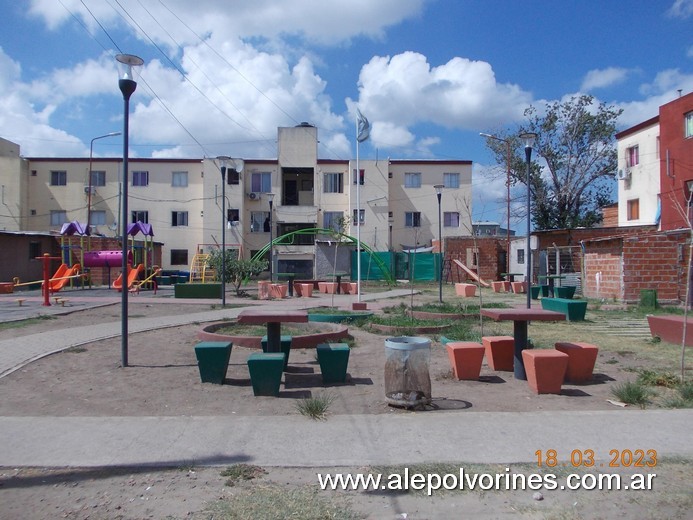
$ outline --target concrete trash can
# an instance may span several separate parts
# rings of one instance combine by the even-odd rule
[[[385,390],[387,403],[394,406],[410,408],[431,403],[431,383],[429,371],[430,357],[430,339],[422,337],[400,336],[385,339]]]

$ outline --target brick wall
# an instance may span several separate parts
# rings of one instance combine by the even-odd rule
[[[585,251],[584,264],[584,274],[582,282],[582,292],[585,297],[590,298],[623,300],[623,273],[622,250],[622,240],[618,238],[610,240],[602,240],[589,244]]]
[[[501,239],[490,237],[453,237],[451,238],[445,238],[445,255],[446,259],[457,259],[479,275],[484,281],[491,281],[500,279],[500,273],[505,271],[507,267],[499,265],[499,257],[500,253],[505,251],[505,238]],[[455,281],[467,279],[467,275],[452,263],[452,280]],[[468,260],[469,253],[475,250],[478,250],[478,267],[472,266]]]

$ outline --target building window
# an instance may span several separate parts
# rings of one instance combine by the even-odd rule
[[[459,227],[459,223],[460,221],[459,216],[459,212],[444,212],[443,216],[444,218],[443,223],[444,221],[444,227],[455,227],[455,228]]]
[[[627,156],[626,160],[628,168],[639,164],[639,147],[636,145],[627,149]]]
[[[106,185],[106,171],[91,171],[91,186],[96,187],[102,187]]]
[[[360,185],[364,185],[365,179],[365,170],[363,169],[359,169],[359,174],[357,177],[356,169],[353,169],[353,184],[355,185],[357,184],[357,180],[358,178],[359,182]]]
[[[51,171],[50,186],[67,186],[67,171]]]
[[[525,253],[524,249],[518,249],[517,252],[517,264],[524,264],[525,262]]]
[[[106,225],[106,211],[102,210],[92,210],[90,214],[90,221],[89,223],[91,226]]]
[[[252,173],[251,178],[251,192],[264,193],[271,193],[272,189],[272,183],[271,172],[259,172],[257,173]]]
[[[188,249],[172,249],[170,253],[170,261],[171,265],[188,265]]]
[[[148,186],[149,182],[149,171],[132,171],[132,186],[139,186],[141,187]],[[174,181],[175,183],[175,178]]]
[[[131,222],[133,223],[137,222],[148,223],[148,211],[132,211],[131,214]]]
[[[188,211],[173,211],[171,214],[172,217],[171,222],[172,227],[188,226]]]
[[[67,215],[65,210],[50,210],[50,226],[60,226],[67,222]]]
[[[693,111],[686,113],[684,117],[685,124],[685,128],[684,132],[685,138],[689,138],[693,137]]]
[[[324,173],[324,184],[323,189],[324,193],[343,193],[343,173]]]
[[[172,174],[172,187],[188,187],[188,171],[173,171]]]
[[[240,213],[239,209],[232,208],[228,208],[227,211],[227,223],[236,222],[240,221]]]
[[[630,221],[635,220],[639,220],[639,199],[633,199],[627,201],[627,220]]]
[[[420,227],[421,225],[420,212],[405,212],[405,227]]]
[[[332,230],[338,232],[342,232],[344,225],[343,216],[343,212],[339,211],[335,212],[329,211],[324,211],[323,214],[323,228]]]
[[[41,247],[41,243],[39,242],[30,242],[29,245],[29,260],[35,260],[42,256]]]
[[[459,173],[444,173],[444,187],[446,188],[459,189]]]
[[[405,188],[421,188],[421,173],[405,173]]]
[[[361,225],[361,226],[365,224],[365,209],[359,209],[361,210],[354,209],[353,212],[353,220],[352,218],[353,225],[357,226]]]
[[[253,211],[250,215],[250,233],[259,233],[270,232],[270,213],[263,211]]]
[[[240,172],[234,168],[228,168],[226,173],[227,177],[227,184],[230,185],[239,185],[240,183]]]

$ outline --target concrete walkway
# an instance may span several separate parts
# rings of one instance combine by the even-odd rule
[[[0,417],[0,466],[150,466],[215,465],[245,462],[266,466],[359,466],[373,464],[404,464],[421,462],[482,463],[536,462],[535,450],[557,449],[560,460],[566,460],[574,449],[592,449],[599,460],[609,460],[609,450],[657,450],[659,457],[670,456],[693,457],[690,433],[693,423],[693,410],[615,410],[584,412],[487,413],[464,411],[434,411],[404,414],[344,415],[332,416],[325,422],[315,422],[301,416],[89,417]],[[59,350],[120,335],[120,321],[53,331],[0,341],[0,378],[34,360]],[[242,309],[234,308],[161,317],[129,319],[129,333],[234,317]],[[327,304],[324,298],[262,303],[285,308],[307,307]],[[410,293],[408,289],[362,296],[362,301],[374,302],[385,298],[400,298]],[[349,305],[354,297],[340,296],[335,298],[335,304]],[[392,306],[392,300],[382,302]]]

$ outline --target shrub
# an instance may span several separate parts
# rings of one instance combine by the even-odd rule
[[[611,389],[611,393],[620,401],[627,404],[639,405],[641,408],[645,408],[649,402],[649,398],[652,394],[651,390],[650,390],[641,383],[629,381],[615,386]]]

